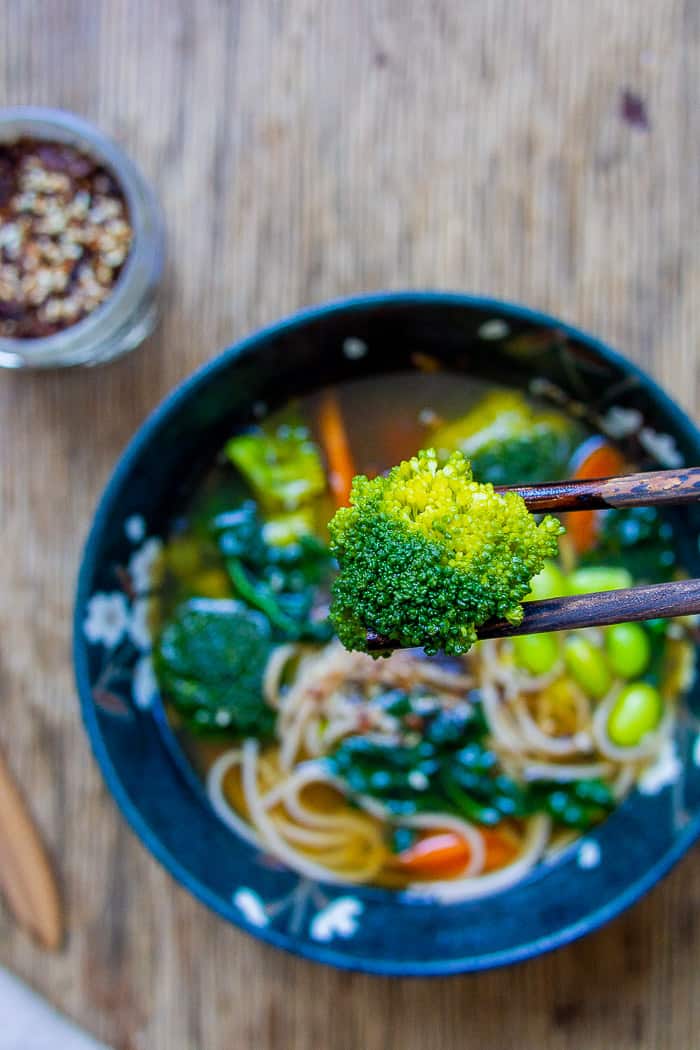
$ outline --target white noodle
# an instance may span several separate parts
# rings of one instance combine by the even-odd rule
[[[242,750],[234,749],[223,753],[212,766],[208,772],[206,786],[210,802],[219,819],[238,834],[245,840],[260,847],[260,839],[250,823],[239,816],[226,797],[223,791],[223,782],[228,771],[242,762]]]
[[[486,682],[481,689],[481,693],[484,715],[491,734],[496,742],[503,748],[509,751],[519,752],[523,751],[523,743],[520,735],[512,722],[512,717],[506,713],[494,686]]]
[[[249,738],[244,741],[242,766],[243,774],[243,785],[247,806],[252,820],[266,846],[274,851],[278,858],[294,870],[307,877],[328,882],[342,882],[354,881],[345,872],[342,878],[324,865],[318,864],[292,848],[277,830],[273,821],[269,816],[258,792],[257,783],[257,770],[258,744],[257,740]]]
[[[612,790],[615,800],[619,801],[626,796],[635,782],[637,771],[634,765],[630,764],[626,764],[621,766],[618,774],[612,786]]]
[[[289,661],[299,652],[300,647],[293,642],[275,647],[269,657],[265,669],[262,686],[263,695],[267,703],[275,709],[279,706],[280,685],[284,670]]]
[[[525,763],[521,767],[521,776],[526,780],[550,780],[560,782],[568,782],[581,779],[589,779],[606,777],[611,774],[612,768],[609,763],[601,762],[586,764],[535,762],[531,762],[525,759]]]
[[[528,711],[522,698],[518,698],[512,705],[515,717],[521,730],[525,743],[530,750],[542,751],[550,755],[564,756],[592,750],[592,741],[589,734],[580,732],[568,737],[555,737],[547,734],[541,730]]]
[[[306,721],[313,711],[315,706],[313,699],[303,699],[296,710],[294,721],[289,725],[280,740],[280,766],[286,770],[291,770],[298,751]]]

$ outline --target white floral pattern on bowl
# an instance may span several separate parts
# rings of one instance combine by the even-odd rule
[[[335,938],[348,939],[357,932],[364,907],[363,903],[355,896],[345,895],[329,899],[317,883],[307,878],[300,877],[295,887],[283,896],[265,904],[258,892],[246,886],[239,887],[232,895],[232,901],[249,924],[257,928],[265,928],[276,921],[291,933],[298,935],[305,925],[312,940],[327,944]]]
[[[93,688],[94,699],[101,709],[115,715],[130,717],[132,706],[140,710],[148,709],[157,697],[158,691],[150,653],[152,641],[149,623],[151,608],[150,592],[163,544],[158,537],[146,537],[146,524],[141,515],[132,515],[124,523],[126,537],[137,545],[130,557],[126,568],[118,566],[115,572],[122,589],[108,592],[98,591],[89,598],[82,631],[90,645],[101,647],[99,674]]]

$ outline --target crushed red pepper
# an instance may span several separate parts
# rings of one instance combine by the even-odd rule
[[[76,324],[108,298],[126,261],[133,240],[126,199],[113,175],[97,161],[71,145],[23,138],[9,144],[0,144],[0,337],[26,339],[45,337]]]

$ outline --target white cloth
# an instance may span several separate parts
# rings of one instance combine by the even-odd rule
[[[104,1044],[95,1041],[58,1013],[46,1002],[24,984],[0,968],[0,1050],[109,1050]]]

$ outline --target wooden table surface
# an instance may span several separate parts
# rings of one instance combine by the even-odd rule
[[[654,373],[691,413],[700,409],[697,350],[700,333],[700,104],[700,4],[695,0],[536,0],[5,0],[0,6],[0,104],[35,103],[72,108],[97,122],[126,146],[158,188],[168,220],[169,256],[164,320],[157,335],[135,354],[97,371],[0,375],[3,569],[0,597],[1,746],[27,790],[61,872],[70,932],[64,953],[46,957],[0,916],[0,959],[80,1023],[118,1048],[138,1050],[380,1050],[686,1048],[700,1046],[700,855],[689,856],[639,906],[585,941],[502,973],[424,982],[334,973],[264,946],[214,917],[173,882],[129,832],[103,786],[80,725],[69,656],[70,612],[79,553],[98,494],[128,437],[168,390],[225,344],[299,306],[362,290],[429,286],[496,294],[552,311],[601,335]],[[625,90],[641,98],[648,126],[622,110]]]

